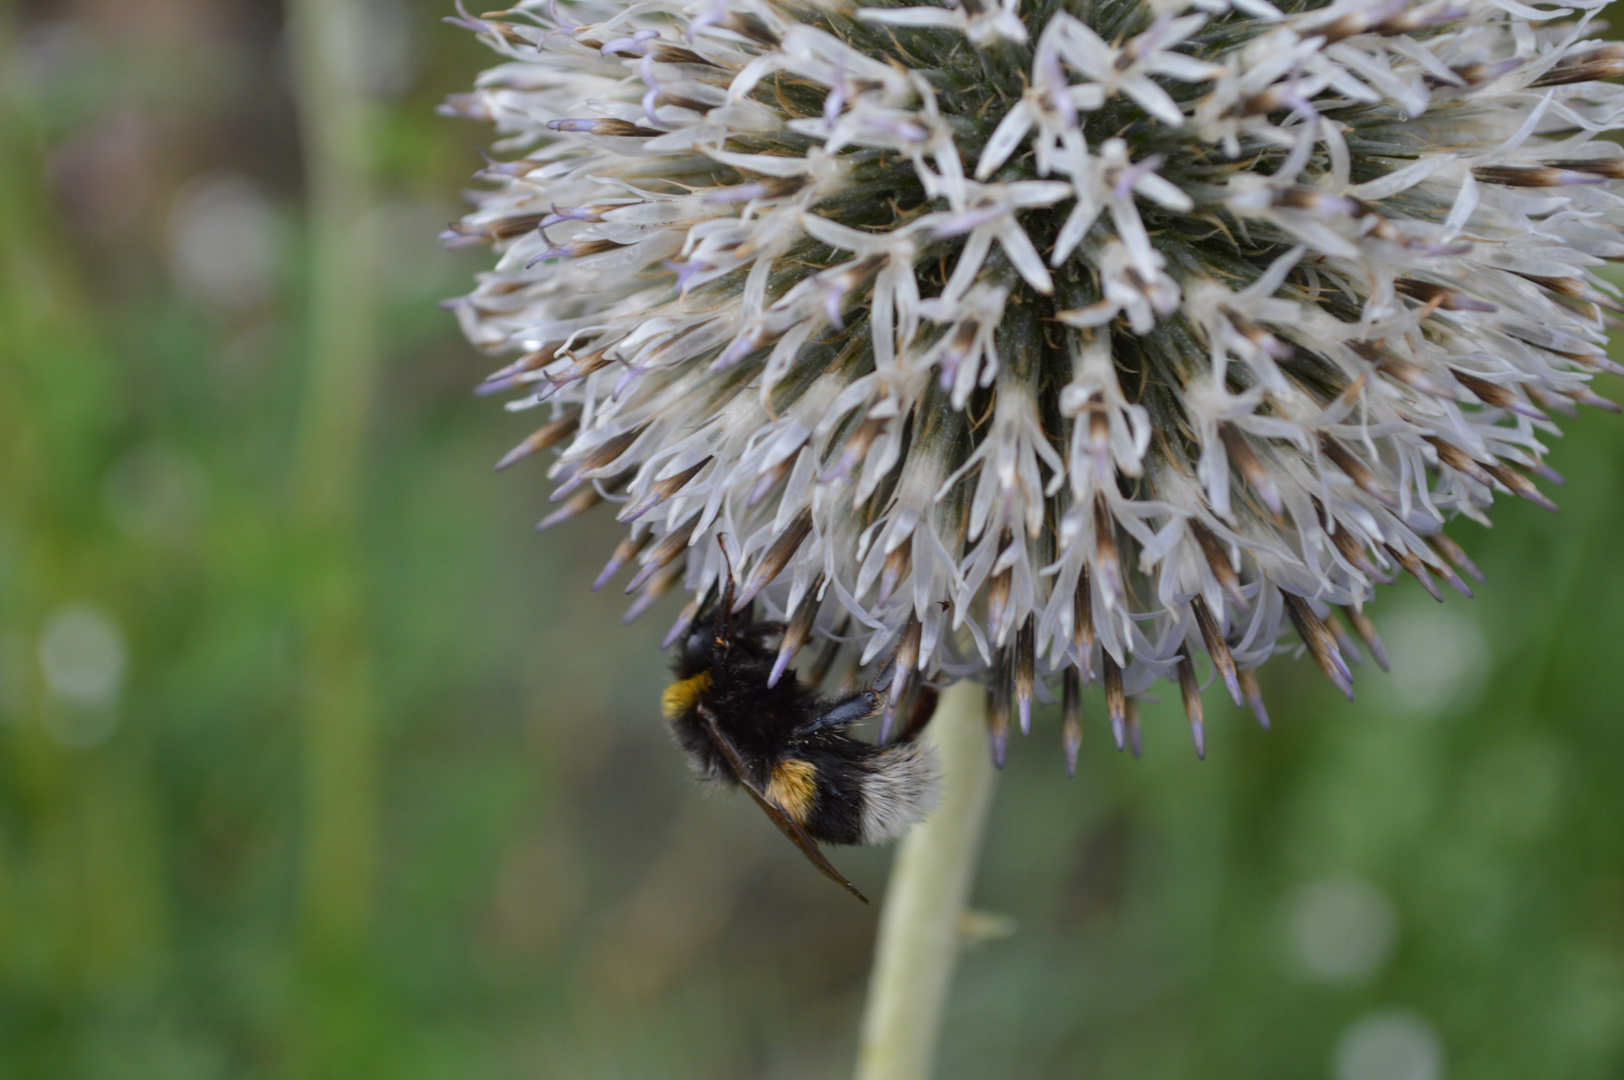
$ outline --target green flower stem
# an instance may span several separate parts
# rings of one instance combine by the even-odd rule
[[[883,906],[856,1071],[857,1080],[925,1080],[931,1073],[952,975],[960,948],[960,926],[969,898],[996,776],[988,752],[983,714],[985,705],[981,685],[965,680],[947,690],[926,736],[936,749],[943,774],[942,801],[933,814],[906,837],[899,847]]]
[[[365,589],[357,528],[365,444],[376,380],[377,354],[376,240],[370,177],[369,105],[361,83],[365,29],[355,0],[294,0],[289,10],[296,99],[308,197],[309,247],[306,378],[299,420],[292,483],[294,543],[299,557],[304,685],[305,826],[301,920],[307,944],[324,957],[352,954],[366,939],[373,911],[376,850],[377,725]]]

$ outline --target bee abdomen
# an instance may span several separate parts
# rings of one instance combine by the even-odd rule
[[[914,741],[887,746],[868,762],[868,772],[861,785],[860,843],[884,842],[896,839],[927,815],[935,806],[938,793],[939,776],[934,756],[929,749]]]

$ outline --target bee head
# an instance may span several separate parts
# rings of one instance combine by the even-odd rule
[[[695,625],[684,638],[682,644],[682,659],[686,664],[696,668],[708,666],[713,654],[718,647],[718,639],[712,620],[706,620]]]
[[[785,631],[781,623],[756,621],[748,608],[730,617],[725,618],[719,605],[701,615],[674,645],[678,651],[675,660],[678,671],[689,673],[725,667],[731,669],[740,664],[770,663],[777,650],[775,639]]]

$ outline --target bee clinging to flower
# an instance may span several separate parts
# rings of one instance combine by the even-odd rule
[[[630,531],[598,581],[635,562],[633,616],[679,585],[692,597],[670,634],[697,679],[724,640],[764,688],[808,642],[834,646],[848,667],[896,657],[887,700],[964,677],[987,681],[993,757],[1045,697],[1062,699],[1061,745],[1075,767],[1084,689],[1097,683],[1118,749],[1134,736],[1135,700],[1161,678],[1177,684],[1199,753],[1204,748],[1203,679],[1264,715],[1254,669],[1296,644],[1349,697],[1355,641],[1386,663],[1366,603],[1402,571],[1437,596],[1476,571],[1444,526],[1461,516],[1484,522],[1496,494],[1541,504],[1553,414],[1609,404],[1592,389],[1620,300],[1596,268],[1624,257],[1623,47],[1597,39],[1598,0],[1093,0],[1001,0],[906,6],[893,0],[527,0],[508,12],[459,19],[504,58],[447,111],[493,123],[501,134],[473,208],[447,239],[494,246],[496,266],[453,308],[480,349],[517,355],[482,385],[547,418],[502,464],[556,445],[553,525],[608,499]],[[735,536],[740,599],[786,625],[776,643],[702,605],[728,575],[714,537]],[[714,772],[727,758],[695,704],[685,742]],[[716,722],[749,766],[746,734]],[[800,787],[779,777],[786,816]]]
[[[733,581],[729,574],[718,603],[694,622],[683,638],[673,664],[676,681],[665,691],[662,708],[675,736],[701,777],[743,787],[783,832],[823,872],[866,903],[866,897],[834,868],[816,844],[868,844],[894,840],[928,813],[935,803],[937,777],[931,753],[915,740],[933,711],[934,691],[922,688],[897,739],[877,746],[852,737],[849,727],[880,712],[881,698],[872,690],[859,690],[832,701],[819,696],[793,673],[775,669],[776,652],[768,643],[788,630],[784,625],[753,621],[749,608],[735,614]]]

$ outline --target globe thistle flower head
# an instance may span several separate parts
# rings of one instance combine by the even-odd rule
[[[454,307],[470,340],[490,353],[520,353],[481,386],[547,418],[501,465],[556,445],[553,524],[608,499],[629,531],[596,584],[631,566],[632,617],[679,584],[691,595],[674,637],[735,568],[741,604],[759,603],[786,625],[776,678],[804,646],[816,649],[810,676],[891,659],[886,723],[924,680],[985,679],[995,757],[1036,698],[1062,697],[1067,755],[1075,763],[1081,688],[1099,681],[1118,747],[1138,738],[1134,701],[1161,678],[1177,683],[1201,751],[1203,678],[1265,717],[1251,672],[1276,651],[1300,647],[1351,698],[1349,627],[1384,667],[1386,658],[1363,607],[1376,585],[1408,572],[1436,596],[1476,570],[1441,529],[1457,515],[1482,520],[1497,492],[1551,506],[1536,487],[1555,413],[1606,403],[1588,388],[1618,301],[1593,268],[1624,255],[1624,157],[1606,135],[1620,127],[1624,48],[1594,40],[1595,0],[1535,7],[1515,0],[1338,0],[1328,5],[1252,0],[974,0],[912,7],[833,0],[584,0],[459,19],[505,58],[446,111],[494,123],[502,138],[451,244],[490,242],[498,261]]]

